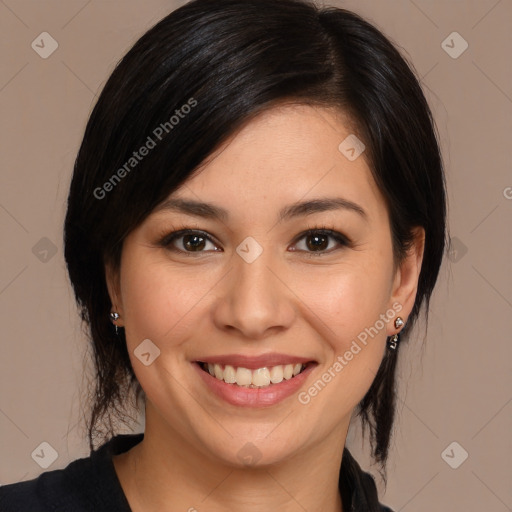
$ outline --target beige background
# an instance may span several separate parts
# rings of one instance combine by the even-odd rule
[[[409,55],[423,81],[440,129],[447,171],[450,226],[455,248],[445,263],[434,299],[425,349],[421,350],[422,331],[412,346],[401,349],[398,419],[388,471],[389,485],[381,500],[398,512],[511,511],[511,413],[512,211],[511,145],[512,141],[512,0],[416,0],[330,2],[353,10],[372,20]],[[77,424],[85,345],[64,267],[61,238],[66,196],[74,160],[89,113],[114,64],[141,34],[182,2],[109,0],[0,0],[0,181],[0,333],[1,337],[0,408],[0,484],[32,479],[44,471],[30,456],[43,441],[49,443],[59,455],[48,470],[62,468],[76,458],[89,455],[83,431]],[[45,30],[58,42],[58,48],[47,60],[40,57],[30,45]],[[441,44],[455,30],[470,44],[467,50],[455,60],[446,53]],[[350,430],[348,444],[368,469],[356,431]],[[469,457],[455,470],[445,462],[460,463],[465,450]],[[454,40],[454,50],[460,49],[461,40]]]

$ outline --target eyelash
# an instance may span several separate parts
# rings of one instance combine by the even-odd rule
[[[328,250],[310,251],[299,250],[298,252],[303,252],[309,257],[317,257],[329,254],[344,247],[351,247],[352,243],[350,239],[341,233],[331,229],[323,225],[316,225],[309,228],[295,238],[294,245],[306,237],[317,235],[330,237],[336,241],[340,247]],[[204,231],[188,227],[183,225],[176,230],[163,236],[157,244],[171,251],[193,257],[197,254],[208,252],[209,251],[185,251],[177,248],[172,245],[173,242],[187,235],[199,235],[216,246],[218,245],[214,239]]]

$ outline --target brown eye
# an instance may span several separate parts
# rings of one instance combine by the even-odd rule
[[[328,229],[311,229],[299,236],[294,250],[298,250],[307,253],[319,255],[330,253],[342,247],[346,247],[350,246],[350,242],[348,238],[336,231]]]
[[[306,246],[312,251],[324,250],[328,248],[329,242],[329,237],[325,235],[319,234],[321,235],[314,234],[316,235],[309,235],[305,237],[307,241]]]
[[[181,230],[169,234],[160,241],[160,245],[172,251],[180,253],[200,253],[220,250],[213,242],[209,236],[199,231],[189,230]]]
[[[206,244],[206,240],[204,237],[197,235],[185,235],[181,237],[183,241],[183,246],[186,250],[195,251],[199,251],[203,250]]]

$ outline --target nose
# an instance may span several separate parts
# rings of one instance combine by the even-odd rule
[[[286,330],[291,326],[297,311],[293,305],[293,293],[286,283],[279,271],[279,264],[270,252],[265,250],[255,261],[249,263],[237,254],[233,255],[233,265],[227,276],[219,283],[221,290],[214,305],[213,317],[217,328],[234,333],[247,340],[260,340]]]

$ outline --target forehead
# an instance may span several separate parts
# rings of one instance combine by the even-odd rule
[[[257,210],[267,208],[274,210],[284,203],[289,204],[299,200],[339,196],[355,203],[363,203],[370,214],[381,215],[384,201],[374,181],[364,152],[356,159],[348,159],[343,141],[352,141],[354,136],[350,122],[341,112],[331,109],[302,105],[282,105],[263,112],[248,122],[205,161],[194,175],[173,193],[172,197],[207,201],[222,205],[227,209]]]

